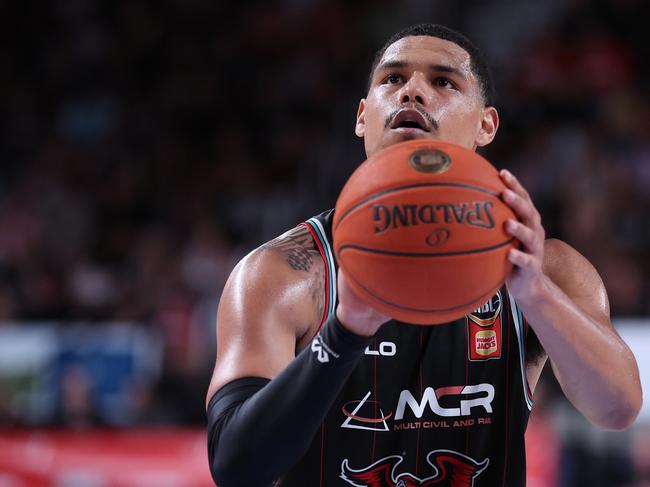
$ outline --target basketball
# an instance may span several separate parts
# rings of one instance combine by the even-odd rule
[[[357,168],[346,183],[337,200],[333,222],[334,251],[340,268],[357,295],[380,312],[402,322],[425,325],[445,323],[459,318],[483,305],[502,285],[512,269],[506,253],[519,243],[505,232],[504,224],[507,219],[516,217],[513,212],[500,198],[505,187],[494,167],[474,151],[449,143],[418,139],[393,145],[375,154]]]

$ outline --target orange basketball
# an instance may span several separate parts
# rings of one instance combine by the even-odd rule
[[[477,153],[453,144],[427,140],[412,140],[388,147],[369,158],[350,177],[338,198],[333,223],[334,251],[340,267],[353,290],[372,307],[397,320],[417,324],[437,324],[452,321],[480,307],[497,291],[511,271],[512,266],[507,259],[508,250],[519,244],[505,232],[504,223],[509,218],[516,218],[513,211],[499,198],[505,187],[494,167]]]

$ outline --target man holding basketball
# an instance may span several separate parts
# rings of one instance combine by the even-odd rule
[[[506,231],[523,245],[507,254],[515,268],[502,289],[478,310],[449,324],[425,327],[397,322],[377,312],[355,296],[337,267],[330,249],[332,211],[320,214],[252,252],[236,266],[223,292],[217,318],[217,361],[208,393],[209,457],[212,474],[219,487],[280,485],[287,486],[525,486],[524,432],[532,405],[532,393],[548,356],[562,389],[576,408],[596,426],[617,430],[627,428],[638,414],[642,398],[635,358],[611,325],[606,291],[596,269],[576,251],[559,240],[546,240],[539,215],[526,190],[509,171],[500,171],[506,189],[501,196],[519,218],[506,222]],[[372,68],[368,95],[360,102],[355,133],[363,139],[368,156],[395,143],[415,138],[432,138],[474,149],[492,142],[498,127],[498,113],[492,105],[490,78],[480,54],[464,36],[443,27],[428,24],[412,27],[394,35],[379,52]],[[490,348],[479,350],[472,338],[490,336]]]

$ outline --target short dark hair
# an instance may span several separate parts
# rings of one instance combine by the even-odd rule
[[[484,103],[488,106],[494,105],[494,94],[492,81],[489,69],[485,58],[479,49],[466,37],[462,34],[450,28],[436,24],[427,23],[410,26],[392,35],[385,44],[376,53],[371,68],[368,83],[368,89],[370,88],[375,70],[378,64],[388,47],[404,37],[415,36],[427,36],[434,37],[449,41],[457,45],[466,51],[470,57],[470,64],[472,72],[476,76]]]

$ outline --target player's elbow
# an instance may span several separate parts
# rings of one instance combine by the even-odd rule
[[[250,447],[254,440],[250,438],[237,441],[215,442],[209,446],[209,464],[212,477],[218,487],[235,487],[270,486],[278,476],[273,463],[269,464],[265,461],[269,456],[254,446]]]
[[[251,469],[246,467],[242,462],[238,460],[237,456],[232,454],[227,447],[223,448],[216,447],[210,456],[210,472],[215,483],[220,487],[242,487],[246,485],[253,485],[248,483],[248,478],[251,473]]]
[[[231,468],[230,461],[225,454],[223,456],[221,449],[215,444],[213,439],[211,437],[208,446],[208,461],[211,475],[216,485],[224,487],[228,485],[228,481],[230,477],[229,473]]]
[[[240,442],[228,442],[222,441],[223,417],[219,421],[209,424],[208,437],[208,459],[210,472],[215,483],[220,487],[238,487],[242,485],[241,481],[245,473],[245,466],[241,460],[243,456],[239,448],[241,444]]]
[[[225,465],[220,457],[216,456],[211,458],[209,463],[211,475],[216,485],[222,487],[227,487],[232,484],[229,482],[235,477],[231,472],[228,465]]]
[[[637,417],[640,411],[642,403],[642,396],[640,392],[627,400],[622,400],[615,405],[604,415],[595,422],[600,427],[605,430],[614,431],[621,431],[625,430],[631,426]]]
[[[602,429],[608,431],[623,431],[629,428],[637,417],[637,414],[632,414],[619,413],[610,415],[606,418],[602,419],[598,421],[598,426]]]
[[[236,479],[240,478],[238,474],[236,469],[230,469],[226,466],[218,464],[211,464],[210,469],[212,477],[216,485],[220,487],[236,487],[241,484],[236,483]]]

